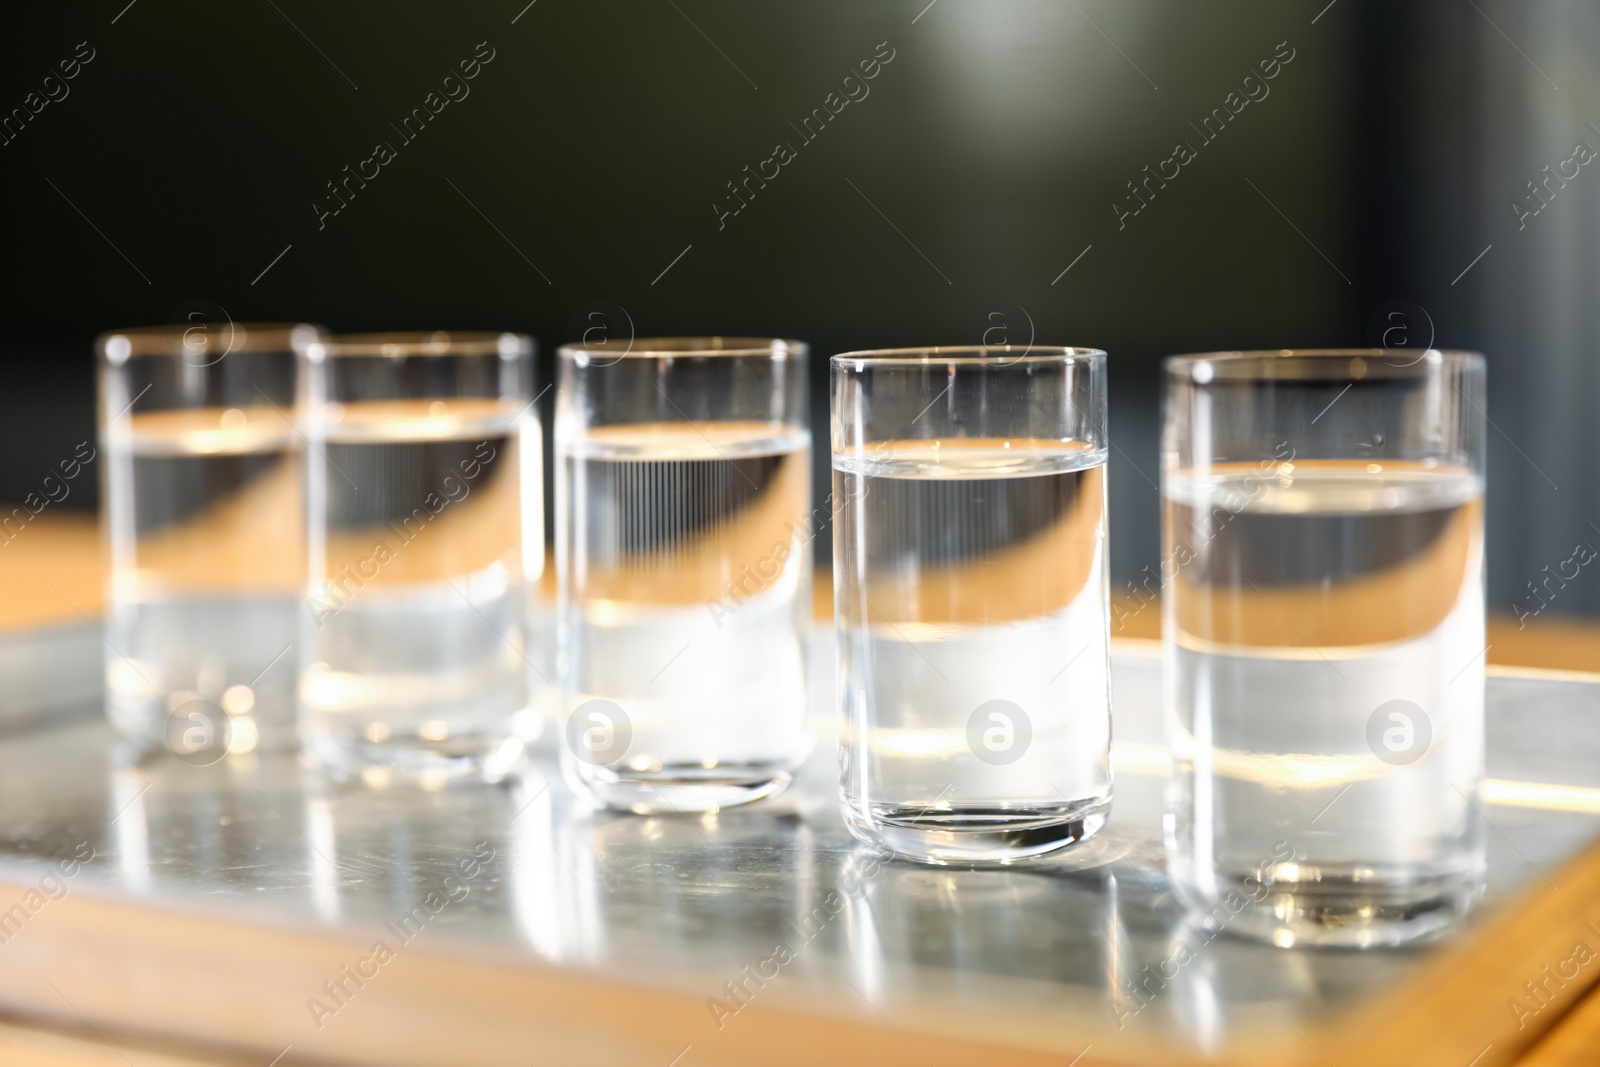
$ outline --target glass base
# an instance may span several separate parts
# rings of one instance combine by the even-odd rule
[[[392,776],[426,783],[441,780],[470,780],[497,782],[518,773],[525,761],[526,744],[517,737],[463,738],[445,743],[433,743],[418,738],[392,739],[382,743],[343,744],[329,737],[308,736],[305,746],[306,755],[336,780]]]
[[[576,792],[590,797],[606,808],[643,814],[710,812],[776,796],[793,782],[792,768],[786,764],[721,764],[709,769],[699,764],[667,765],[658,770],[617,772],[608,767],[579,764],[569,759],[564,762],[565,777]]]
[[[1043,807],[966,807],[955,811],[899,806],[876,806],[866,814],[847,804],[844,818],[853,835],[865,842],[890,849],[897,857],[932,865],[999,866],[1046,855],[1088,840],[1104,826],[1110,805],[1110,797],[1098,797],[1078,804]]]
[[[299,747],[294,707],[253,707],[250,714],[229,715],[216,703],[185,692],[166,695],[161,703],[112,698],[105,705],[106,717],[125,745],[149,757],[163,751],[193,766],[209,765],[229,756],[239,757],[254,753],[291,752]],[[169,704],[176,709],[170,713],[160,710]]]
[[[1308,865],[1302,861],[1298,866],[1304,877],[1289,883],[1278,877],[1265,884],[1246,878],[1221,880],[1221,891],[1213,898],[1178,880],[1173,888],[1198,922],[1209,929],[1281,947],[1320,947],[1343,948],[1390,947],[1436,938],[1456,926],[1484,892],[1481,872],[1434,876],[1410,881],[1374,881],[1371,868]]]

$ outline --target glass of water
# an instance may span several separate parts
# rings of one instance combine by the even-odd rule
[[[807,670],[813,529],[805,344],[787,340],[706,337],[595,342],[561,347],[555,432],[557,567],[567,712],[561,753],[568,781],[604,806],[640,812],[714,810],[776,794],[808,753]]]
[[[1168,822],[1169,862],[1177,893],[1213,925],[1282,945],[1393,945],[1440,931],[1466,911],[1482,890],[1485,856],[1476,798],[1484,761],[1483,359],[1472,353],[1398,350],[1286,351],[1182,356],[1167,361],[1162,483],[1167,721],[1173,760]]]
[[[297,596],[305,571],[300,437],[296,427],[296,351],[319,338],[315,327],[229,323],[119,330],[98,339],[105,534],[110,560],[106,675],[109,717],[118,730],[142,746],[166,745],[187,761],[214,762],[226,753],[293,746]]]
[[[308,347],[303,362],[310,575],[303,611],[304,670],[300,689],[303,742],[312,754],[335,771],[422,778],[501,777],[516,766],[539,726],[528,700],[537,657],[528,649],[528,616],[543,563],[542,443],[533,390],[533,342],[523,334],[439,333],[340,336]]]
[[[925,348],[846,353],[831,360],[835,595],[842,722],[841,781],[846,820],[855,835],[910,859],[939,864],[1003,863],[1050,852],[1087,839],[1103,825],[1110,802],[1105,353],[1093,349],[1006,346]]]

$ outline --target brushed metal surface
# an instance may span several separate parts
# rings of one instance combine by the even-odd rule
[[[0,737],[0,880],[17,887],[57,874],[36,911],[25,901],[0,900],[0,946],[46,920],[56,890],[251,924],[356,933],[437,954],[484,955],[674,991],[703,1001],[708,1033],[736,1026],[747,1007],[764,1003],[840,1017],[925,1018],[977,1035],[1017,1027],[1019,1040],[1071,1053],[1079,1035],[1131,1048],[1158,1041],[1208,1053],[1259,1040],[1299,1041],[1297,1026],[1395,988],[1439,947],[1359,952],[1280,950],[1198,931],[1173,900],[1161,865],[1160,662],[1151,645],[1124,644],[1113,658],[1118,777],[1112,822],[1103,836],[1064,856],[991,871],[931,868],[878,860],[848,836],[838,816],[831,728],[832,662],[824,639],[814,665],[817,748],[794,789],[776,800],[712,815],[643,817],[592,811],[570,793],[543,752],[520,779],[501,784],[330,783],[288,755],[250,754],[203,767],[126,752],[87,704],[60,715],[59,725]],[[1468,928],[1527,889],[1599,835],[1600,742],[1600,685],[1573,678],[1497,675],[1489,681],[1491,778],[1577,788],[1571,792],[1502,788],[1479,805],[1491,822],[1489,893]],[[92,858],[64,877],[58,861],[92,849]],[[8,930],[4,918],[15,903],[27,913]],[[23,689],[36,692],[46,679],[24,678]]]

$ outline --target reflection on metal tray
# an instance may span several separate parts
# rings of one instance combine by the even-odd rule
[[[1444,943],[1392,952],[1283,951],[1206,933],[1187,922],[1168,890],[1161,855],[1160,663],[1152,645],[1122,645],[1114,659],[1118,778],[1114,819],[1102,837],[1065,856],[993,872],[882,863],[848,837],[837,814],[830,720],[832,662],[823,639],[814,665],[819,748],[794,789],[775,801],[703,817],[614,815],[581,807],[543,757],[517,782],[426,789],[397,782],[328,783],[287,755],[248,754],[206,768],[126,754],[81,695],[54,711],[60,723],[0,739],[0,1010],[79,1027],[84,1018],[125,1041],[178,1039],[230,1047],[263,1064],[289,1046],[281,1064],[330,1059],[366,1063],[502,1062],[669,1063],[688,1046],[682,1063],[975,1062],[1005,1052],[1024,1062],[1136,1062],[1166,1063],[1216,1055],[1344,1064],[1359,1036],[1338,1022],[1415,986],[1419,974],[1463,954],[1512,901],[1550,891],[1563,865],[1600,834],[1600,686],[1575,679],[1494,676],[1490,681],[1489,893],[1465,932]],[[8,690],[32,693],[98,676],[92,633],[71,666],[0,646]],[[1524,974],[1486,998],[1500,1018],[1435,1019],[1441,1049],[1526,1040],[1499,1036]],[[68,877],[52,860],[94,854]],[[1378,1052],[1348,1062],[1383,1063]]]

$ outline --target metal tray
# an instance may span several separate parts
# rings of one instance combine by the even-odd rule
[[[712,815],[639,817],[590,811],[568,792],[545,753],[522,779],[499,785],[331,784],[288,755],[252,754],[203,768],[124,752],[102,720],[94,690],[100,655],[92,633],[60,630],[45,656],[38,633],[0,639],[5,731],[0,731],[0,1012],[96,1034],[117,1049],[177,1043],[241,1063],[608,1063],[687,1067],[716,1063],[1179,1063],[1202,1060],[1350,1065],[1516,1063],[1600,972],[1596,965],[1537,999],[1522,986],[1571,956],[1574,939],[1600,942],[1600,726],[1600,685],[1586,677],[1494,671],[1489,684],[1489,777],[1479,803],[1491,826],[1489,893],[1460,933],[1421,948],[1370,951],[1280,950],[1203,932],[1187,922],[1163,875],[1160,661],[1155,644],[1123,642],[1114,653],[1116,804],[1107,832],[1069,855],[993,872],[879,863],[847,835],[838,816],[831,731],[832,645],[823,634],[813,663],[818,747],[795,789],[774,801]],[[1157,989],[1148,970],[1188,945],[1194,956]]]

